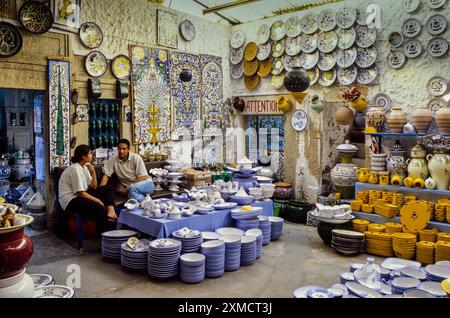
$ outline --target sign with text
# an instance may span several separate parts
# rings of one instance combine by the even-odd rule
[[[244,111],[238,114],[247,115],[284,115],[284,113],[278,109],[276,100],[279,95],[261,95],[259,96],[244,96],[240,97],[245,101],[245,107]]]

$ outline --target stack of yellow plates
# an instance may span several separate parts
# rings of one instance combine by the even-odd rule
[[[439,199],[437,203],[440,204],[445,204],[443,205],[450,204],[450,200],[445,198],[446,199]]]
[[[382,194],[382,199],[383,199],[388,203],[392,203],[393,199],[393,193],[391,192],[383,191]]]
[[[405,204],[411,201],[415,201],[416,200],[416,196],[412,195],[407,195],[409,196],[404,196],[404,204]]]
[[[402,207],[404,203],[403,194],[399,193],[394,193],[393,196],[392,203],[398,207],[399,208],[401,208]]]
[[[442,241],[437,241],[435,247],[435,262],[442,261],[450,261],[450,242]]]
[[[358,212],[362,210],[361,209],[363,202],[362,200],[356,199],[358,200],[354,200],[350,201],[350,205],[352,209],[352,211]]]
[[[409,259],[413,259],[415,254],[415,249],[417,240],[415,235],[408,233],[394,233],[393,235],[392,233],[393,244],[393,248],[396,256],[400,258]]]
[[[385,233],[381,233],[366,231],[365,233],[366,252],[374,255],[386,257],[390,257],[394,255],[392,244],[392,238],[391,234]]]
[[[363,204],[368,204],[369,200],[369,193],[367,192],[361,191],[356,194],[356,198],[363,201]]]
[[[445,222],[446,218],[446,211],[447,205],[445,204],[439,203],[435,205],[435,210],[434,219],[438,222]]]
[[[435,205],[433,202],[424,200],[421,200],[421,202],[424,202],[427,206],[430,213],[430,220],[434,220],[435,216],[434,217]]]
[[[374,232],[381,233],[385,232],[385,225],[381,224],[371,223],[368,226],[368,231],[370,232]]]
[[[375,203],[377,199],[381,199],[382,195],[382,192],[378,190],[369,190],[369,204],[373,204]]]
[[[421,241],[436,242],[437,231],[434,227],[433,229],[424,229],[419,231],[419,240]]]
[[[435,243],[433,242],[425,241],[421,241],[416,244],[416,260],[421,263],[424,264],[434,264],[435,252]]]
[[[376,199],[375,202],[375,204],[382,205],[386,204],[388,202],[384,199]]]
[[[409,230],[404,226],[403,225],[402,231],[403,233],[407,233],[412,234],[416,236],[416,239],[419,235],[419,231],[417,230],[418,231],[413,231]]]
[[[437,240],[439,241],[443,241],[450,242],[450,233],[439,232],[437,235]]]
[[[402,227],[403,227],[401,223],[389,222],[385,223],[385,225],[386,228],[384,232],[393,234],[394,233],[398,233],[402,232]]]
[[[446,217],[447,223],[450,223],[450,203],[448,206],[447,204],[446,213]]]
[[[352,222],[353,231],[355,231],[363,233],[367,231],[368,230],[368,226],[370,222],[366,220],[360,219],[354,219]]]
[[[391,204],[381,204],[375,203],[374,205],[374,209],[375,213],[383,216],[387,218],[392,218],[398,216],[399,212],[399,208],[395,205]],[[381,200],[377,200],[378,203]]]
[[[374,208],[373,205],[369,204],[363,204],[362,207],[362,212],[367,213],[373,213]]]

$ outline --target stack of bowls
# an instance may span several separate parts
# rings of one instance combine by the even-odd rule
[[[128,230],[115,230],[102,233],[102,256],[111,260],[117,261],[121,261],[121,247],[122,243],[126,242],[130,237],[137,235],[137,232]]]
[[[262,255],[263,237],[262,231],[260,229],[256,228],[255,229],[251,229],[247,231],[246,231],[245,235],[248,236],[254,236],[256,239],[256,258],[260,258]]]
[[[260,222],[258,218],[253,218],[255,219],[240,220],[236,220],[236,222],[235,227],[244,231],[246,231],[250,229],[257,228],[259,227]]]
[[[265,216],[258,216],[259,221],[259,229],[261,229],[263,234],[263,245],[267,245],[270,243],[271,239],[271,231],[272,223],[273,222],[269,221],[269,217]]]
[[[188,283],[198,283],[204,280],[205,276],[205,256],[201,254],[197,253],[186,253],[180,257],[180,278],[183,282]]]
[[[201,233],[203,240],[203,242],[205,242],[213,240],[217,240],[219,239],[221,235],[215,232],[205,231]]]
[[[256,238],[253,236],[243,236],[241,240],[242,243],[241,248],[241,265],[244,266],[248,266],[253,264],[256,259],[257,253],[256,249],[257,245],[256,242]]]
[[[224,274],[225,266],[225,245],[224,241],[220,240],[215,240],[206,242],[201,245],[201,253],[206,256],[206,262],[205,273],[206,277],[214,278],[222,276]]]
[[[344,230],[334,229],[332,232],[332,241],[331,245],[339,252],[347,255],[356,254],[364,251],[364,234],[360,233],[360,232]]]
[[[178,262],[180,257],[181,247],[181,242],[177,240],[172,239],[168,239],[160,239],[152,241],[149,245],[148,256],[148,274],[152,277],[160,279],[167,279],[178,275]]]
[[[435,260],[436,262],[441,261],[450,260],[450,242],[442,241],[440,240],[436,242],[435,255]]]
[[[434,219],[438,222],[445,222],[446,218],[446,212],[447,204],[443,204],[437,203],[439,204],[435,204],[435,206]]]
[[[263,197],[267,200],[268,200],[273,197],[275,191],[275,187],[277,187],[273,184],[265,183],[260,183],[260,186],[262,190]]]
[[[249,193],[250,195],[255,197],[255,200],[260,200],[264,198],[263,193],[263,192],[262,188],[249,188]]]
[[[362,233],[366,232],[368,230],[368,226],[370,222],[366,220],[360,219],[355,219],[351,221],[353,222],[352,223],[353,231],[356,231]]]
[[[234,235],[241,236],[245,235],[245,232],[239,229],[231,227],[223,227],[215,230],[215,232],[221,236],[224,235]]]
[[[368,231],[373,232],[381,233],[385,232],[385,225],[381,224],[374,223],[370,223],[368,226]]]
[[[271,223],[271,240],[274,241],[278,240],[280,237],[282,233],[284,224],[284,220],[283,218],[271,216],[271,217],[268,218]]]
[[[435,260],[435,244],[434,242],[426,241],[421,241],[416,244],[416,260],[421,263],[424,264],[433,264]]]
[[[262,214],[263,213],[263,209],[259,207],[252,207],[252,211],[243,211],[242,208],[239,208],[231,210],[231,218],[235,219],[236,220],[244,220],[253,219]]]
[[[427,265],[424,269],[427,275],[427,280],[435,281],[437,282],[441,282],[446,279],[450,278],[450,267],[441,265]]]
[[[234,196],[230,196],[229,201],[234,202],[241,206],[246,205],[250,205],[255,199],[255,197],[250,195],[248,196],[240,196],[232,195]]]
[[[220,237],[220,240],[224,241],[225,245],[225,271],[234,271],[240,268],[241,249],[241,236],[233,235],[225,235]]]
[[[407,233],[394,233],[393,235],[392,233],[393,243],[393,248],[396,255],[398,257],[406,259],[413,259],[415,255],[415,249],[417,241],[417,237],[413,234]]]
[[[371,157],[371,170],[374,171],[378,172],[382,171],[386,171],[386,162],[387,154],[381,153],[383,154],[372,154]]]
[[[198,232],[198,234],[194,236],[189,237],[185,237],[181,235],[180,235],[179,231],[175,231],[172,233],[172,237],[177,240],[178,240],[182,243],[181,254],[190,253],[195,253],[199,252],[201,244],[203,243],[203,240],[202,233]]]

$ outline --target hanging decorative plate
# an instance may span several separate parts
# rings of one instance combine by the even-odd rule
[[[271,44],[270,42],[266,42],[268,43],[258,45],[258,48],[257,59],[261,61],[265,60],[270,56],[271,50]]]
[[[426,24],[426,28],[428,32],[432,35],[438,35],[446,31],[448,20],[447,22],[447,18],[443,15],[441,14],[437,14],[432,16],[427,20]]]
[[[402,32],[405,37],[413,38],[419,35],[421,31],[422,26],[421,21],[415,18],[409,18],[403,23],[402,28]]]
[[[272,24],[271,29],[270,38],[274,41],[278,41],[284,38],[285,36],[285,29],[284,25],[282,21],[277,21]]]
[[[112,72],[115,77],[119,79],[125,79],[129,77],[131,73],[131,69],[132,65],[130,60],[127,56],[123,55],[117,55],[112,62]]]
[[[435,97],[430,100],[427,105],[427,108],[434,113],[439,110],[439,109],[448,107],[448,105],[446,101],[442,98],[438,97]]]
[[[337,73],[337,78],[338,82],[342,85],[349,85],[353,84],[356,80],[358,72],[358,68],[354,65],[347,68],[338,68]]]
[[[397,50],[389,53],[387,60],[387,64],[392,68],[394,69],[398,69],[402,67],[405,63],[406,61],[406,57],[402,51],[398,50]]]
[[[357,82],[361,84],[366,85],[371,83],[376,79],[378,72],[377,66],[376,65],[371,68],[365,69],[361,69],[358,71]]]
[[[426,0],[427,6],[432,9],[438,9],[444,6],[446,2],[446,0]]]
[[[306,34],[303,34],[300,38],[300,42],[301,50],[305,53],[310,53],[314,52],[317,48],[317,46],[318,34],[314,34],[310,35]]]
[[[291,17],[287,19],[286,24],[286,28],[285,26],[287,36],[293,38],[298,36],[301,32],[301,21],[299,17],[297,16],[291,16]]]
[[[236,49],[242,47],[245,42],[246,37],[243,31],[239,30],[232,33],[230,40],[230,44],[232,48]]]
[[[354,8],[344,7],[337,12],[336,22],[338,27],[343,29],[347,29],[351,27],[355,24],[356,20],[357,14],[356,10]]]
[[[357,53],[358,53],[356,48],[353,48],[345,50],[339,49],[337,52],[336,58],[337,62],[337,65],[342,68],[347,68],[354,64],[357,58]]]
[[[376,62],[377,56],[377,50],[374,46],[369,48],[358,48],[357,51],[357,57],[356,62],[357,66],[363,68],[367,68],[371,66]]]
[[[292,70],[292,67],[301,67],[301,56],[299,55],[295,56],[285,56],[284,59],[284,69],[289,72]]]
[[[312,68],[316,66],[319,60],[320,56],[319,57],[319,52],[315,51],[317,52],[310,54],[302,54],[300,59],[301,67],[302,67],[306,70],[312,69]]]
[[[272,67],[272,75],[278,75],[283,71],[284,67],[284,61],[282,57],[279,57],[274,59]]]
[[[101,30],[98,26],[98,25],[92,22],[87,22],[82,24],[79,30],[79,36],[82,43],[82,44],[88,48],[93,49],[100,47],[103,41],[103,34]]]
[[[231,64],[231,74],[232,78],[236,79],[240,79],[242,77],[243,73],[243,61],[241,61],[241,63],[234,65],[235,64]]]
[[[317,43],[319,51],[320,51],[324,53],[329,53],[333,51],[337,46],[338,42],[338,38],[335,32],[334,31],[330,31],[328,32],[320,32]]]
[[[403,44],[404,38],[402,34],[398,32],[391,32],[388,37],[388,41],[391,46],[395,48],[400,46]]]
[[[272,68],[272,62],[271,58],[266,60],[259,63],[258,71],[258,75],[262,78],[264,78],[268,76],[271,72]]]
[[[338,47],[341,49],[348,49],[353,46],[353,45],[356,41],[357,34],[354,28],[351,28],[347,29],[337,29],[336,33],[338,37]]]
[[[268,42],[270,38],[270,26],[267,24],[263,24],[258,28],[257,35],[257,43],[260,44],[264,44]]]
[[[279,57],[283,55],[285,48],[285,40],[283,39],[279,41],[276,41],[272,42],[272,55],[275,57]]]
[[[411,39],[405,43],[402,48],[403,51],[406,57],[410,58],[414,58],[418,57],[421,53],[423,48],[421,42],[416,39]]]
[[[376,28],[370,28],[366,26],[358,26],[356,30],[357,36],[356,42],[358,46],[363,48],[367,48],[373,45],[375,42],[377,38],[377,33]]]
[[[17,27],[12,24],[8,22],[0,21],[0,57],[10,57],[15,55],[21,50],[23,43],[23,39],[22,35]]]
[[[108,63],[106,58],[101,52],[97,51],[93,51],[87,55],[85,62],[85,67],[88,74],[92,77],[100,77],[105,74],[106,71],[108,67]]]
[[[254,90],[258,85],[260,81],[260,78],[258,74],[254,74],[253,76],[246,76],[244,77],[244,81],[245,85],[248,90]]]
[[[421,2],[421,0],[403,0],[403,7],[404,11],[408,13],[412,13],[416,11],[419,7]]]
[[[318,81],[320,85],[326,87],[330,86],[335,82],[337,77],[337,73],[335,69],[331,69],[333,70],[322,72],[321,70]]]
[[[317,66],[313,68],[305,71],[307,72],[310,79],[310,85],[312,85],[316,84],[319,78],[320,74],[320,71]]]
[[[427,205],[421,202],[417,201],[412,201],[407,203],[401,208],[400,213],[400,220],[403,225],[407,229],[411,231],[418,231],[424,229],[427,225],[430,220],[430,212],[427,207]]]
[[[430,41],[427,46],[427,51],[430,56],[435,57],[441,57],[447,53],[448,49],[448,42],[445,38],[441,37],[435,37],[430,40]]]
[[[291,120],[292,126],[295,130],[300,132],[304,130],[307,127],[308,123],[308,118],[307,113],[303,110],[296,110],[293,114]]]
[[[29,1],[22,5],[18,13],[18,17],[23,27],[28,31],[35,34],[42,34],[48,32],[52,26],[54,21],[53,15],[50,9],[46,4],[36,1]]]
[[[334,52],[328,53],[324,53],[320,52],[320,57],[317,67],[322,71],[328,71],[332,69],[336,64],[336,53]]]
[[[180,28],[180,32],[182,36],[185,40],[189,42],[194,40],[196,35],[196,32],[195,27],[192,21],[188,20],[185,20],[181,22],[179,28]]]
[[[301,18],[301,28],[302,32],[308,34],[312,34],[316,32],[318,30],[317,17],[315,14],[309,13],[308,13]]]
[[[271,84],[274,89],[279,89],[283,86],[284,82],[284,74],[279,74],[281,75],[273,75],[271,80]]]
[[[319,15],[317,19],[319,28],[322,31],[327,32],[333,30],[336,26],[336,13],[334,10],[328,9],[327,10],[323,10]]]
[[[445,78],[438,76],[434,76],[428,81],[427,85],[427,89],[428,93],[432,96],[441,96],[445,94],[448,88],[448,82]]]
[[[301,49],[301,37],[293,37],[291,38],[287,38],[286,41],[286,46],[285,50],[288,55],[293,56],[297,55],[300,53]]]
[[[253,76],[257,71],[259,66],[259,62],[258,60],[255,60],[251,61],[244,61],[243,68],[244,75],[249,76]]]
[[[388,95],[384,93],[377,93],[372,99],[372,103],[373,103],[375,107],[382,107],[385,113],[387,113],[391,110],[392,104],[392,100],[389,95]]]
[[[244,52],[244,48],[242,45],[241,47],[236,49],[232,48],[230,51],[230,62],[235,65],[240,63],[243,59]]]
[[[365,26],[368,24],[367,21],[367,17],[368,15],[366,11],[366,7],[364,7],[357,10],[357,16],[356,20],[357,24]]]
[[[257,44],[254,42],[250,42],[245,46],[244,53],[244,57],[246,61],[251,61],[255,59],[257,55],[258,49]]]

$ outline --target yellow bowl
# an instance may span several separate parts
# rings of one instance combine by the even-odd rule
[[[373,213],[373,205],[367,204],[363,204],[362,207],[362,212],[369,213]]]

